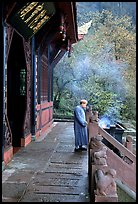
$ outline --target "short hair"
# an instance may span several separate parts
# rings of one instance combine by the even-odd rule
[[[81,101],[80,99],[80,104],[82,104],[82,103],[87,105],[88,101],[84,99],[82,99]]]

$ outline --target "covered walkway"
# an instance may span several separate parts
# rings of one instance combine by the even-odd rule
[[[39,137],[36,141],[32,141],[28,146],[24,147],[17,152],[14,156],[12,160],[6,167],[2,174],[2,202],[89,202],[88,185],[88,154],[86,151],[80,152],[74,152],[74,141],[73,122],[54,122],[52,130]]]

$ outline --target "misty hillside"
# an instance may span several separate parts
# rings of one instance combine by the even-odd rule
[[[100,13],[103,9],[106,10],[113,11],[111,12],[115,15],[127,15],[131,17],[132,19],[133,24],[136,24],[136,2],[76,2],[77,8],[77,14],[78,26],[82,25],[84,22],[88,22],[89,20],[89,13],[92,12],[100,11]]]

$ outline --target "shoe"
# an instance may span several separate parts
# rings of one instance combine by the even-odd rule
[[[80,150],[83,151],[87,151],[87,148],[85,147],[80,147]]]
[[[79,148],[75,148],[74,151],[76,152],[80,152],[82,150]]]

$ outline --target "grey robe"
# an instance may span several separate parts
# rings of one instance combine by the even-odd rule
[[[86,121],[86,117],[84,109],[80,106],[82,105],[79,105],[75,107],[74,112],[74,126],[75,142],[75,147],[77,147],[83,145],[87,145],[88,143],[87,125]]]

